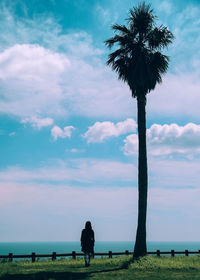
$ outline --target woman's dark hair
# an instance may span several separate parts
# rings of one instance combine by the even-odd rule
[[[91,230],[92,229],[91,222],[89,221],[87,221],[85,225],[85,229],[90,229]]]

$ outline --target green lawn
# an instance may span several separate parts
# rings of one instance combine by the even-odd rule
[[[128,268],[126,264],[130,261],[130,257],[121,257],[110,259],[93,259],[90,268],[85,268],[83,259],[73,260],[57,260],[53,262],[48,260],[32,263],[28,261],[21,261],[10,263],[0,263],[0,280],[4,279],[27,280],[62,280],[74,279],[85,280],[109,280],[113,279],[118,280],[145,280],[149,279],[158,280],[193,280],[200,279],[200,256],[188,257],[155,257],[149,256],[143,258],[136,262],[130,264]]]

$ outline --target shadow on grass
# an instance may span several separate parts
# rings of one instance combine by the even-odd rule
[[[125,267],[120,266],[119,268],[103,269],[95,270],[97,269],[81,272],[40,272],[36,273],[20,274],[7,274],[3,276],[0,277],[0,280],[81,280],[88,279],[91,274],[109,272],[118,271],[122,269],[125,269]]]
[[[37,273],[21,274],[7,274],[1,277],[0,279],[3,280],[79,280],[83,279],[83,280],[88,276],[87,273],[82,272],[82,273],[64,272],[41,272]]]
[[[131,264],[137,260],[134,258],[129,259],[131,260],[125,261],[123,262],[120,268],[121,269],[128,269]]]

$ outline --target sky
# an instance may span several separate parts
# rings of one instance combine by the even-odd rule
[[[139,1],[119,0],[75,0],[28,0],[1,0],[0,5],[0,195],[0,242],[23,241],[79,241],[81,230],[87,220],[91,220],[97,241],[135,241],[137,218],[137,110],[136,103],[127,85],[117,79],[117,75],[106,65],[109,51],[103,42],[114,35],[110,25],[117,23],[125,25],[130,7],[138,5]],[[151,5],[157,18],[156,25],[167,25],[175,36],[174,43],[162,52],[171,57],[168,71],[163,77],[163,82],[147,95],[147,135],[149,183],[147,225],[147,241],[200,241],[200,203],[200,121],[200,18],[200,0],[171,0],[152,0]]]

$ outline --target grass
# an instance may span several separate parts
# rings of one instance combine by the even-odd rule
[[[53,261],[46,260],[33,263],[29,261],[19,261],[11,263],[5,262],[0,262],[0,280],[57,280],[74,280],[72,279],[81,280],[109,280],[113,279],[118,280],[171,280],[193,280],[200,279],[200,256],[180,257],[157,257],[147,256],[130,264],[128,268],[126,264],[130,262],[131,258],[129,257],[119,257],[111,259],[93,259],[90,267],[86,268],[84,266],[84,260],[80,259],[74,260],[64,259]]]

